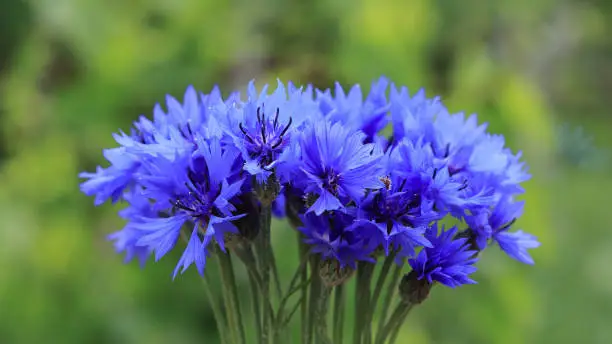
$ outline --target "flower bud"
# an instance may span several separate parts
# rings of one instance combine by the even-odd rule
[[[428,296],[433,285],[429,283],[426,279],[419,280],[415,272],[411,272],[404,276],[401,281],[399,285],[399,294],[402,301],[406,304],[410,304],[414,305],[422,303]]]
[[[340,267],[338,260],[321,260],[318,267],[319,275],[326,287],[333,287],[342,284],[350,278],[353,274],[354,270],[348,266]]]
[[[254,177],[253,179],[253,183],[256,195],[260,202],[264,205],[270,206],[275,199],[276,199],[280,192],[281,187],[279,182],[274,173],[272,173],[264,183],[258,183]]]

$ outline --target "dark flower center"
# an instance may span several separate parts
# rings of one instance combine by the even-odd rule
[[[378,223],[387,223],[387,229],[390,233],[394,223],[398,223],[407,226],[412,226],[411,218],[419,215],[421,202],[420,195],[416,193],[407,192],[403,193],[406,183],[405,178],[396,190],[391,190],[391,181],[387,178],[383,178],[383,183],[388,184],[388,188],[379,190],[372,201],[370,208],[374,216],[374,220]]]
[[[216,187],[210,184],[209,178],[203,177],[201,173],[195,173],[189,170],[189,178],[191,183],[185,183],[186,188],[188,189],[188,193],[177,196],[176,199],[170,201],[175,208],[183,211],[196,220],[204,222],[208,222],[210,216],[215,214],[214,201],[221,191],[221,187]]]
[[[322,178],[321,178],[323,183],[322,184],[323,188],[335,195],[337,194],[338,184],[340,180],[340,175],[336,173],[333,169],[329,169],[325,171],[324,172]]]
[[[276,160],[286,145],[288,135],[288,131],[292,123],[292,118],[290,117],[287,124],[283,127],[279,122],[279,109],[277,108],[273,119],[266,118],[266,114],[257,107],[257,121],[255,127],[248,131],[240,122],[239,127],[245,138],[247,151],[250,157],[257,160],[260,167],[264,168]]]

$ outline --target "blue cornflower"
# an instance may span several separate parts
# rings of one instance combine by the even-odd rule
[[[323,259],[329,259],[338,261],[340,267],[349,266],[356,269],[356,261],[362,261],[375,262],[371,255],[375,251],[376,245],[367,234],[359,230],[355,224],[355,219],[352,215],[341,212],[334,212],[317,215],[313,213],[307,213],[301,217],[303,225],[297,229],[302,232],[304,236],[304,242],[311,246],[311,252],[314,254],[320,254]]]
[[[426,247],[420,251],[416,258],[409,259],[409,263],[419,280],[425,280],[431,284],[438,282],[452,288],[466,284],[474,284],[477,283],[468,276],[478,269],[473,264],[478,260],[475,257],[476,251],[469,250],[469,246],[466,238],[454,238],[458,228],[454,227],[446,230],[442,227],[440,233],[438,233],[438,228],[435,224],[426,231],[426,238],[432,243],[432,247]]]
[[[489,206],[493,200],[493,190],[492,185],[482,182],[482,178],[473,178],[469,175],[452,175],[448,166],[445,162],[435,158],[432,148],[421,138],[414,143],[406,139],[397,142],[395,147],[391,148],[391,159],[395,165],[394,168],[396,173],[412,181],[421,185],[421,193],[424,199],[434,203],[434,209],[442,215],[449,213],[458,218],[462,218],[465,212]]]
[[[359,84],[346,91],[336,82],[334,92],[315,90],[312,85],[302,87],[278,81],[276,90],[268,94],[268,84],[258,91],[251,81],[244,102],[237,91],[224,100],[217,86],[208,94],[199,93],[192,87],[187,88],[182,102],[170,96],[166,98],[166,111],[157,103],[151,120],[141,116],[129,131],[113,135],[119,147],[105,150],[104,155],[110,166],[79,175],[87,180],[80,185],[83,193],[95,197],[95,204],[124,199],[129,206],[119,213],[128,222],[123,229],[109,236],[117,251],[125,253],[127,261],[137,257],[142,265],[151,254],[157,261],[176,245],[179,236],[184,233],[187,245],[174,271],[174,276],[194,263],[203,275],[211,241],[225,251],[225,239],[229,233],[254,235],[250,223],[258,216],[261,185],[272,186],[270,196],[275,216],[286,216],[303,234],[313,253],[351,267],[358,261],[372,261],[373,253],[382,247],[388,255],[390,246],[401,260],[408,258],[416,276],[425,283],[439,282],[451,287],[474,282],[468,276],[474,271],[475,251],[495,242],[511,257],[525,263],[534,264],[527,250],[540,246],[535,237],[522,231],[508,232],[510,225],[521,214],[523,203],[513,201],[514,195],[524,192],[520,184],[530,178],[520,155],[505,147],[504,136],[486,133],[487,124],[479,124],[475,115],[450,114],[438,97],[427,99],[423,89],[411,96],[406,88],[391,86],[388,100],[389,81],[384,77],[374,82],[365,100]],[[455,239],[457,228],[438,231],[438,224],[448,214],[469,225],[472,237]],[[391,120],[394,136],[385,139],[381,133]],[[191,232],[181,233],[186,226]]]
[[[528,169],[525,163],[520,160],[522,156],[522,152],[520,152],[513,154],[506,148],[506,152],[508,156],[508,165],[507,165],[503,175],[499,181],[499,190],[504,193],[511,194],[523,193],[526,190],[519,184],[530,179],[531,175],[528,173]]]
[[[136,257],[139,260],[141,267],[145,265],[146,261],[151,254],[151,251],[149,247],[135,245],[143,233],[129,225],[129,222],[137,219],[141,217],[153,217],[157,216],[157,212],[152,209],[151,204],[147,199],[141,196],[143,189],[138,185],[137,187],[127,192],[123,196],[124,199],[130,206],[118,212],[120,216],[128,221],[128,225],[121,230],[110,234],[107,239],[114,242],[115,250],[119,253],[125,253],[124,262],[129,262]]]
[[[533,259],[526,250],[539,247],[540,245],[535,236],[522,231],[512,232],[507,231],[522,214],[524,205],[524,201],[514,202],[510,196],[503,196],[492,210],[486,209],[482,210],[471,216],[466,216],[465,220],[475,236],[477,246],[481,250],[485,248],[491,239],[496,242],[504,252],[514,259],[526,264],[534,264]]]
[[[149,157],[143,163],[143,171],[137,178],[144,189],[142,196],[150,200],[153,208],[166,216],[141,216],[128,223],[128,228],[138,230],[141,235],[135,245],[146,247],[155,253],[156,262],[175,246],[182,227],[189,222],[193,225],[192,233],[184,253],[174,273],[175,277],[181,265],[184,271],[189,265],[195,262],[199,272],[203,273],[207,245],[214,239],[221,249],[225,250],[224,239],[225,233],[239,233],[233,222],[246,214],[236,214],[235,199],[241,192],[243,180],[232,178],[232,169],[240,153],[235,149],[223,147],[217,139],[208,142],[196,137],[197,149],[191,154],[177,157],[172,161],[163,156]]]
[[[266,114],[258,107],[256,111],[257,115],[257,122],[248,130],[241,124],[238,125],[244,137],[245,158],[248,159],[245,165],[245,170],[262,178],[261,182],[266,180],[280,155],[289,142],[291,133],[288,132],[292,122],[291,116],[285,124],[279,123],[279,117],[280,109],[276,109],[273,119],[266,118]]]
[[[301,138],[299,147],[301,155],[297,164],[291,166],[298,166],[293,172],[291,183],[305,193],[317,196],[316,200],[309,209],[319,216],[325,211],[341,209],[350,202],[360,203],[367,189],[378,189],[383,185],[379,179],[382,173],[382,167],[380,163],[382,156],[382,150],[376,145],[362,143],[364,136],[361,132],[348,129],[338,123],[332,124],[324,120],[313,125],[304,132]]]
[[[140,169],[143,156],[154,154],[162,154],[170,158],[174,156],[177,150],[190,151],[193,147],[193,139],[196,134],[206,137],[219,136],[219,132],[212,132],[219,126],[209,125],[211,117],[206,109],[212,108],[218,103],[222,103],[219,90],[215,87],[209,96],[203,96],[199,99],[194,88],[190,86],[186,91],[183,104],[179,103],[176,99],[170,96],[166,97],[168,112],[164,112],[158,103],[153,109],[153,122],[142,115],[135,123],[129,135],[122,132],[113,135],[120,147],[104,150],[104,156],[110,162],[110,166],[106,168],[98,167],[95,173],[84,172],[80,174],[80,178],[88,178],[81,185],[82,192],[89,196],[95,196],[95,204],[100,205],[110,198],[113,203],[119,200],[124,191],[134,185],[134,176]]]
[[[438,96],[432,99],[427,99],[423,88],[411,97],[406,87],[402,87],[398,90],[393,84],[390,91],[390,112],[393,125],[393,141],[398,142],[405,138],[415,142],[425,134],[433,134],[433,129],[431,126],[434,117],[445,110]]]
[[[312,95],[302,95],[302,89],[290,84],[289,96],[282,82],[278,81],[277,89],[270,95],[267,94],[268,85],[264,86],[259,95],[256,90],[252,80],[248,88],[248,102],[240,107],[237,111],[230,112],[229,116],[239,117],[238,125],[231,125],[225,128],[233,140],[235,145],[240,148],[245,162],[243,167],[248,173],[257,177],[258,182],[262,183],[266,181],[278,163],[282,153],[290,144],[292,137],[292,133],[296,128],[300,128],[303,122],[315,118],[317,112],[316,104],[312,99]]]
[[[450,175],[456,178],[470,180],[486,178],[486,185],[489,189],[494,187],[498,192],[511,193],[523,192],[518,184],[531,178],[526,171],[523,163],[519,162],[521,154],[514,155],[505,145],[504,137],[500,135],[493,135],[486,133],[487,124],[479,125],[475,114],[465,119],[464,113],[450,114],[446,111],[442,111],[436,117],[427,136],[431,143],[436,158],[445,163],[448,167]]]
[[[119,147],[110,149],[104,150],[104,156],[110,162],[111,166],[104,168],[98,166],[95,173],[85,172],[79,174],[79,177],[89,179],[82,183],[80,188],[83,193],[89,196],[95,196],[95,206],[101,205],[110,198],[113,203],[117,202],[121,197],[124,191],[133,184],[133,176],[141,166],[136,156],[126,151],[126,147]]]
[[[276,198],[272,203],[272,214],[276,217],[280,218],[284,218],[286,215],[286,201],[285,190],[281,189],[277,197]]]
[[[424,246],[428,247],[432,245],[423,235],[427,226],[434,220],[438,219],[438,214],[433,211],[431,203],[423,202],[419,183],[408,179],[395,176],[380,178],[385,187],[368,194],[360,206],[358,223],[366,229],[374,229],[372,236],[373,240],[377,240],[388,255],[389,243],[400,251],[399,257],[412,257],[415,251],[415,247]]]
[[[334,98],[329,89],[324,91],[317,90],[317,99],[321,112],[333,122],[337,121],[348,127],[361,130],[365,135],[364,139],[367,144],[376,141],[378,133],[388,124],[389,120],[387,114],[389,107],[386,97],[386,93],[389,83],[388,78],[382,77],[372,83],[370,92],[364,102],[360,85],[354,85],[346,94],[340,83],[336,83],[335,87]]]

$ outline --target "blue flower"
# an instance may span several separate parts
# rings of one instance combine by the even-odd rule
[[[442,215],[449,213],[460,220],[466,213],[489,207],[493,204],[496,190],[497,180],[486,174],[452,174],[447,162],[436,158],[431,146],[422,138],[413,143],[406,139],[395,143],[395,146],[391,148],[391,159],[395,165],[396,173],[410,179],[414,183],[422,184],[421,191],[424,198],[434,203],[434,209]]]
[[[312,92],[311,85],[304,94],[301,88],[297,88],[291,83],[288,95],[283,83],[278,81],[277,89],[271,94],[267,94],[268,85],[264,86],[259,95],[252,80],[248,88],[248,101],[232,109],[228,108],[226,114],[222,111],[217,112],[215,116],[233,118],[232,120],[220,120],[220,122],[225,121],[225,131],[231,137],[233,144],[241,150],[244,161],[244,169],[250,174],[256,176],[258,183],[264,183],[272,174],[275,167],[279,162],[283,151],[290,145],[293,131],[301,127],[305,120],[313,120],[317,117],[318,111],[315,103],[312,99],[312,93],[308,97],[308,89]]]
[[[272,204],[272,214],[276,217],[280,218],[284,218],[286,215],[286,197],[284,193],[284,190],[281,190],[279,194]]]
[[[152,216],[148,214],[134,216],[127,226],[131,230],[136,230],[140,235],[135,245],[145,247],[154,252],[156,262],[175,246],[183,226],[190,222],[193,226],[191,237],[179,265],[184,269],[195,262],[200,273],[202,273],[205,260],[206,248],[213,239],[224,251],[224,237],[227,232],[239,233],[233,222],[246,214],[236,214],[235,199],[242,191],[243,179],[238,179],[232,182],[232,167],[239,154],[238,150],[222,147],[218,139],[208,142],[196,137],[197,149],[191,154],[176,157],[172,161],[163,156],[149,157],[143,161],[142,171],[137,178],[144,189],[141,195],[150,201],[152,209],[166,216]]]
[[[167,95],[166,100],[168,108],[168,113],[164,112],[158,103],[153,110],[154,120],[152,121],[142,116],[136,121],[129,136],[122,132],[113,136],[120,147],[104,150],[104,156],[110,162],[110,166],[106,168],[98,167],[95,173],[84,172],[80,174],[80,178],[88,178],[81,185],[82,192],[89,196],[95,196],[95,204],[100,205],[110,198],[113,203],[119,200],[123,192],[135,184],[133,179],[135,174],[139,171],[144,155],[159,154],[171,157],[179,150],[188,151],[192,150],[195,134],[204,137],[218,136],[219,132],[212,132],[216,125],[209,125],[211,117],[206,110],[221,101],[219,90],[215,88],[210,96],[199,99],[194,88],[190,86],[186,91],[183,105],[174,98]]]
[[[181,236],[187,241],[173,276],[193,265],[203,275],[211,242],[225,251],[225,238],[232,232],[250,239],[259,231],[249,225],[259,217],[259,199],[255,193],[264,184],[274,181],[272,205],[275,216],[288,218],[301,232],[312,253],[354,268],[357,261],[373,261],[373,253],[381,248],[395,252],[399,261],[408,258],[416,276],[426,283],[438,282],[451,287],[475,282],[468,277],[474,270],[475,252],[494,242],[511,257],[525,263],[534,264],[527,250],[540,246],[535,236],[520,231],[509,233],[510,225],[521,215],[523,204],[512,199],[525,191],[520,184],[530,178],[520,152],[516,154],[506,147],[504,136],[488,134],[486,124],[479,124],[475,115],[450,114],[438,97],[427,98],[423,89],[411,96],[405,87],[398,88],[383,77],[374,82],[365,99],[360,86],[355,85],[346,91],[337,82],[334,90],[316,91],[312,85],[302,87],[278,81],[276,89],[269,94],[267,85],[257,91],[253,81],[249,83],[244,101],[236,91],[224,100],[217,86],[205,95],[188,86],[182,101],[167,95],[165,111],[159,103],[154,107],[152,120],[141,115],[129,131],[113,134],[119,147],[103,150],[109,166],[80,174],[82,192],[95,198],[95,204],[125,200],[128,205],[119,215],[128,221],[124,228],[108,236],[118,252],[125,253],[126,262],[136,258],[143,264],[150,255],[157,261],[173,249]],[[468,223],[471,238],[456,238],[457,228],[437,230],[447,215]],[[389,123],[393,124],[393,136],[384,138],[382,131]]]
[[[118,253],[125,253],[124,262],[129,262],[135,258],[139,260],[141,267],[145,266],[146,261],[152,253],[150,247],[138,246],[136,243],[143,233],[130,225],[130,222],[144,216],[149,217],[153,217],[158,214],[153,210],[149,201],[141,195],[143,191],[141,187],[137,187],[123,194],[123,198],[130,206],[118,212],[120,216],[128,221],[128,225],[121,230],[113,233],[108,236],[108,240],[113,241],[115,249]]]
[[[533,265],[534,261],[527,250],[539,247],[540,243],[534,235],[519,230],[515,232],[509,232],[504,230],[494,234],[495,241],[496,241],[502,250],[512,258],[523,263]]]
[[[360,206],[358,224],[364,227],[362,230],[373,229],[372,238],[378,242],[384,249],[387,255],[390,244],[400,251],[399,257],[413,257],[416,247],[424,246],[428,247],[432,245],[423,235],[428,224],[437,219],[439,215],[433,211],[431,203],[425,205],[421,196],[420,184],[407,179],[394,176],[381,178],[384,187],[376,191],[369,193]]]
[[[454,226],[448,230],[441,229],[440,233],[438,233],[438,228],[435,224],[426,231],[426,238],[432,243],[432,247],[426,247],[420,251],[416,258],[409,259],[409,263],[419,280],[425,280],[430,284],[438,282],[449,287],[454,288],[466,284],[474,284],[477,283],[468,276],[477,270],[474,264],[477,260],[475,256],[476,251],[469,250],[469,246],[465,238],[454,239],[457,230]]]
[[[371,255],[375,251],[376,245],[372,240],[355,226],[355,219],[352,215],[341,212],[335,212],[316,215],[313,213],[308,213],[301,217],[303,225],[297,229],[304,234],[304,242],[311,246],[311,252],[314,254],[320,254],[323,259],[328,259],[335,260],[339,262],[340,267],[349,266],[356,269],[356,261],[362,261],[375,262]]]
[[[522,231],[512,232],[507,232],[510,228],[523,212],[524,202],[514,202],[510,196],[503,196],[492,210],[486,209],[465,218],[466,222],[475,235],[477,245],[480,250],[484,249],[491,240],[495,241],[506,254],[520,262],[527,264],[535,264],[527,249],[538,248],[540,244],[535,236]]]
[[[106,149],[103,153],[105,157],[111,164],[109,167],[105,168],[98,166],[95,173],[85,172],[79,174],[79,177],[89,179],[81,184],[80,188],[83,193],[89,196],[95,196],[95,206],[100,205],[109,199],[114,203],[120,199],[124,191],[130,187],[133,183],[133,177],[140,167],[140,163],[135,155],[127,151],[125,147],[117,147],[119,148]]]
[[[389,107],[386,97],[386,93],[389,83],[388,78],[382,77],[377,81],[372,83],[370,92],[364,102],[360,85],[354,85],[346,94],[340,83],[336,83],[333,97],[330,90],[321,91],[317,90],[317,99],[321,112],[333,122],[339,122],[348,127],[360,130],[365,134],[364,140],[367,144],[376,141],[378,133],[388,124],[389,120],[387,114]]]
[[[382,150],[374,144],[362,144],[364,136],[362,133],[345,128],[339,123],[319,122],[308,128],[301,138],[300,144],[301,158],[298,165],[299,169],[294,172],[292,183],[299,189],[317,196],[316,200],[309,210],[320,216],[324,211],[339,210],[351,201],[359,203],[364,196],[367,189],[378,189],[383,185],[379,179],[382,173],[382,167],[380,163],[382,156]]]
[[[245,170],[252,174],[260,177],[260,182],[264,182],[272,172],[271,171],[283,150],[285,149],[290,139],[291,134],[289,131],[293,120],[290,116],[286,123],[279,123],[279,117],[280,109],[277,108],[272,118],[266,118],[266,114],[258,107],[256,111],[257,121],[251,126],[246,128],[240,123],[239,127],[243,135],[245,155]]]
[[[399,91],[393,84],[390,93],[390,108],[391,118],[393,125],[393,140],[399,142],[405,138],[415,142],[425,134],[432,136],[436,136],[433,132],[432,123],[434,116],[446,111],[440,101],[439,96],[432,99],[427,99],[423,89],[419,90],[416,94],[411,97],[406,87],[401,87]],[[432,141],[430,137],[428,141]]]

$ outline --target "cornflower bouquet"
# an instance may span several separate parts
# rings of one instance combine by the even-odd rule
[[[334,92],[278,82],[275,92],[268,93],[267,85],[259,92],[251,81],[244,101],[236,91],[224,100],[218,87],[206,95],[189,86],[182,103],[168,95],[165,112],[159,104],[153,109],[153,121],[141,116],[130,131],[113,135],[120,147],[103,150],[111,166],[83,174],[82,192],[95,198],[95,204],[122,201],[128,206],[118,214],[126,220],[125,228],[108,236],[118,252],[124,252],[126,261],[137,258],[143,266],[151,255],[157,261],[174,248],[183,252],[172,274],[173,279],[193,264],[203,278],[222,343],[289,343],[288,325],[298,310],[300,315],[301,343],[393,343],[408,312],[427,298],[435,284],[452,288],[476,282],[471,278],[480,252],[494,243],[518,262],[534,264],[527,250],[540,245],[533,235],[509,229],[522,212],[524,203],[514,197],[524,192],[520,184],[530,178],[519,153],[514,155],[505,145],[503,136],[486,133],[486,125],[478,125],[476,115],[450,114],[438,98],[427,99],[423,90],[411,96],[405,87],[398,88],[383,77],[376,81],[364,101],[359,84],[346,93],[338,83]],[[285,287],[280,279],[271,239],[271,217],[287,218],[298,241],[296,272]],[[220,303],[210,291],[212,282],[204,270],[213,259],[218,265],[223,297]],[[238,292],[235,264],[242,263],[248,272],[250,308],[245,312],[247,297]],[[345,324],[346,289],[352,279],[355,286],[354,324]],[[244,314],[249,312],[254,321],[252,333],[245,330]]]

